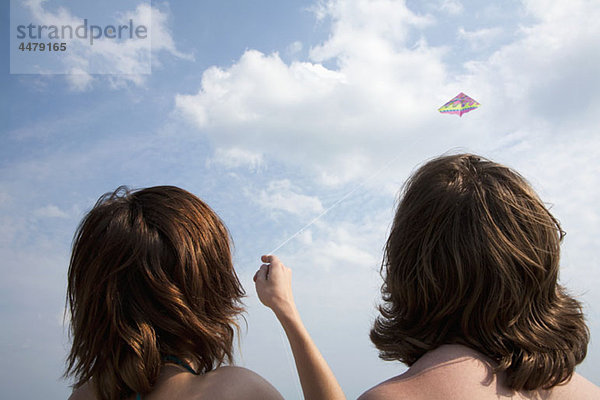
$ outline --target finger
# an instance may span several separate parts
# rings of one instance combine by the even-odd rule
[[[264,281],[268,279],[269,270],[269,266],[267,264],[263,264],[256,273],[255,276],[254,282]]]
[[[268,263],[280,262],[279,258],[277,256],[273,255],[263,255],[261,258],[262,261]]]
[[[286,277],[286,273],[287,267],[282,263],[278,260],[277,260],[273,262],[272,261],[269,267],[269,279],[270,279],[278,281],[281,279]]]
[[[262,264],[260,268],[259,266],[259,270],[257,270],[253,277],[253,281],[256,282],[259,274],[260,270],[261,267],[266,266],[267,268],[267,276],[268,274],[268,264],[263,264],[263,266]]]

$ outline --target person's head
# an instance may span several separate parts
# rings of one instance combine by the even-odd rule
[[[371,339],[380,352],[380,357],[387,360],[398,360],[411,365],[426,352],[445,344],[462,344],[477,350],[497,362],[499,371],[505,371],[508,385],[515,390],[548,388],[570,379],[576,365],[585,357],[589,335],[579,303],[568,295],[557,282],[559,266],[559,246],[564,234],[559,224],[523,177],[509,168],[475,155],[461,154],[439,157],[421,166],[409,179],[405,185],[386,246],[382,272],[384,283],[382,287],[383,303],[371,333]]]
[[[80,223],[74,238],[69,270],[67,295],[71,316],[72,347],[67,363],[67,375],[74,375],[76,387],[90,381],[101,399],[121,398],[135,392],[147,392],[158,377],[163,357],[169,355],[189,358],[199,366],[202,372],[210,371],[222,363],[231,361],[236,318],[243,310],[241,302],[244,292],[232,265],[229,234],[224,224],[211,208],[193,194],[174,186],[158,186],[135,191],[123,187],[102,196]]]

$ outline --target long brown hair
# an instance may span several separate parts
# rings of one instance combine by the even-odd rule
[[[158,377],[164,355],[192,358],[202,372],[210,371],[223,363],[232,361],[232,344],[237,315],[243,311],[241,299],[245,294],[232,265],[229,234],[224,224],[208,206],[193,194],[174,186],[158,186],[136,191],[123,187],[102,196],[81,222],[75,234],[68,275],[67,301],[71,315],[72,346],[67,361],[67,376],[75,376],[75,388],[90,381],[100,399],[121,399],[136,392],[147,393]]]
[[[382,270],[384,281],[382,292],[384,303],[379,307],[380,315],[375,322],[370,336],[384,360],[398,360],[411,365],[426,352],[444,344],[454,343],[466,345],[497,361],[497,371],[506,371],[508,386],[515,390],[549,388],[570,379],[576,365],[584,359],[589,338],[580,303],[568,295],[558,282],[560,244],[564,234],[559,224],[523,177],[513,170],[475,155],[460,154],[440,157],[425,164],[412,175],[405,185],[386,246]]]

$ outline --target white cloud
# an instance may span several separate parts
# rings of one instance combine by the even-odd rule
[[[442,0],[440,5],[440,9],[446,12],[451,15],[456,15],[460,14],[464,11],[464,7],[462,3],[458,0]]]
[[[378,248],[379,243],[375,246],[371,243],[360,243],[364,238],[369,236],[364,231],[364,225],[358,230],[355,226],[351,231],[346,227],[340,226],[331,228],[324,224],[321,227],[330,230],[326,234],[327,238],[316,241],[311,237],[311,242],[307,242],[304,237],[302,241],[303,247],[301,254],[297,254],[291,258],[300,260],[305,257],[305,252],[311,254],[311,258],[319,260],[319,267],[329,271],[339,271],[340,267],[347,268],[351,267],[361,268],[377,265],[378,260],[373,251]],[[383,223],[382,227],[387,226]],[[358,242],[363,246],[357,245]],[[360,282],[361,278],[356,281]]]
[[[309,229],[305,229],[307,230],[304,230],[297,236],[299,241],[303,244],[305,245],[309,245],[313,243],[312,231]]]
[[[148,28],[147,39],[120,41],[103,38],[95,40],[93,46],[76,39],[65,38],[69,50],[63,58],[64,68],[68,73],[66,77],[70,88],[76,91],[84,91],[90,89],[93,81],[103,76],[109,81],[111,87],[119,88],[129,84],[140,86],[144,84],[152,67],[160,67],[159,53],[165,52],[182,59],[193,60],[193,55],[179,51],[176,46],[168,26],[168,14],[155,7],[142,3],[137,6],[135,10],[125,12],[115,16],[115,24],[125,24],[131,19],[140,25],[144,25]],[[59,26],[68,25],[75,27],[83,24],[83,19],[74,15],[65,7],[59,7],[55,12],[47,10],[44,6],[45,0],[28,0],[25,4],[36,21],[43,24]],[[94,77],[90,74],[99,74]]]
[[[293,270],[293,287],[296,303],[311,335],[334,371],[349,398],[354,398],[384,377],[396,375],[403,367],[396,363],[383,363],[378,359],[368,336],[379,295],[381,280],[377,272],[381,261],[381,249],[390,217],[390,209],[384,212],[370,213],[354,222],[343,221],[333,224],[320,221],[276,252],[284,263]],[[295,379],[293,364],[288,365],[286,358],[289,354],[288,346],[280,343],[280,328],[271,312],[258,302],[253,287],[247,289],[249,296],[246,302],[248,306],[248,334],[243,337],[242,351],[249,361],[245,365],[258,371],[265,366],[256,360],[262,359],[257,353],[261,349],[268,348],[274,350],[268,366],[279,365],[279,369],[269,368],[263,375],[276,384],[283,381],[290,382]],[[241,280],[251,285],[255,269],[241,271]],[[286,398],[296,398],[295,389],[289,384],[283,393]],[[358,364],[370,372],[358,375],[350,368]],[[257,259],[256,268],[260,265]]]
[[[47,25],[53,25],[57,26],[66,25],[76,26],[82,22],[82,20],[73,16],[66,7],[59,7],[55,13],[49,12],[44,9],[44,4],[48,0],[27,0],[22,2],[31,12],[34,18],[41,22],[42,21],[46,22]]]
[[[285,179],[283,180],[273,181],[269,183],[266,189],[260,190],[256,196],[252,196],[256,202],[266,209],[273,211],[284,211],[296,215],[306,215],[315,214],[323,211],[323,207],[320,201],[317,197],[309,196],[299,193],[297,188],[293,186],[289,180]]]
[[[551,8],[535,7],[536,2],[525,2],[529,10],[539,22],[522,28],[519,39],[498,49],[488,60],[468,63],[468,72],[462,80],[478,88],[489,104],[500,112],[490,125],[490,129],[499,128],[505,131],[544,129],[549,139],[556,136],[562,136],[568,131],[572,139],[594,135],[592,126],[599,120],[595,111],[600,104],[600,80],[596,77],[600,64],[600,54],[593,50],[600,45],[600,3],[575,2],[554,2]]]
[[[178,58],[193,61],[195,57],[190,53],[185,53],[178,50],[169,27],[169,17],[168,10],[164,12],[157,8],[145,4],[141,4],[136,7],[135,11],[130,11],[122,14],[120,22],[124,23],[131,19],[143,25],[150,27],[148,35],[151,40],[152,51],[155,53],[161,51],[167,52]],[[153,60],[153,62],[158,60]]]
[[[294,56],[298,55],[302,50],[303,46],[302,42],[298,41],[295,41],[289,45],[286,49],[286,51],[289,55]]]
[[[407,44],[410,28],[422,28],[433,23],[433,18],[429,16],[423,16],[413,13],[406,5],[404,1],[382,0],[365,0],[343,1],[333,0],[327,2],[321,12],[326,14],[332,20],[331,35],[324,43],[311,49],[310,55],[312,59],[318,62],[338,57],[338,63],[343,64],[351,58],[367,59],[372,55],[377,56],[394,49],[395,45],[402,45]]]
[[[311,61],[284,63],[276,53],[268,55],[249,49],[230,68],[212,67],[204,72],[200,90],[195,94],[181,94],[176,96],[176,109],[186,118],[208,135],[218,148],[237,147],[283,161],[315,175],[323,184],[338,184],[365,177],[379,165],[399,152],[407,153],[401,164],[406,168],[426,157],[441,153],[458,145],[489,151],[508,134],[517,130],[538,129],[544,118],[579,118],[582,111],[595,109],[589,104],[579,110],[576,102],[553,102],[546,107],[543,103],[560,96],[561,89],[574,94],[580,89],[576,75],[584,71],[589,78],[584,87],[583,100],[597,102],[595,71],[600,65],[592,48],[597,42],[597,8],[579,10],[569,17],[569,33],[562,34],[561,18],[538,16],[535,24],[523,27],[512,42],[496,49],[488,59],[466,63],[465,74],[451,77],[445,60],[449,49],[430,47],[424,38],[411,42],[411,34],[433,22],[431,17],[414,14],[401,2],[376,1],[368,11],[364,1],[332,1],[322,4],[317,14],[332,21],[330,38],[310,50]],[[461,90],[483,103],[481,109],[461,119],[440,115],[434,110]],[[462,30],[462,36],[476,47],[494,45],[502,28],[483,28],[475,31]],[[547,124],[548,134],[556,133],[556,127]],[[588,23],[575,25],[579,15]],[[336,61],[337,69],[321,63]],[[532,8],[530,13],[544,11]]]
[[[355,222],[317,223],[311,229],[312,240],[309,244],[298,239],[297,243],[291,242],[276,253],[293,272],[293,289],[297,305],[312,336],[335,373],[349,398],[355,398],[364,391],[387,376],[397,375],[404,367],[397,363],[384,363],[379,360],[368,336],[379,299],[379,290],[382,283],[378,273],[381,260],[382,248],[390,217],[388,210],[367,215]],[[357,375],[351,366],[361,364],[369,373]]]
[[[38,217],[47,218],[68,218],[70,214],[60,209],[57,205],[50,204],[43,207],[34,210],[34,215]]]
[[[491,40],[491,57],[468,63],[463,75],[449,75],[447,60],[453,56],[451,49],[430,47],[420,28],[432,23],[431,17],[414,15],[402,2],[373,2],[374,11],[363,10],[367,2],[323,2],[320,18],[332,20],[331,38],[313,47],[310,60],[284,63],[278,55],[248,50],[231,66],[207,68],[198,87],[176,98],[177,110],[209,139],[215,151],[208,163],[229,169],[246,167],[252,173],[280,162],[306,180],[333,186],[360,182],[396,156],[396,161],[368,186],[379,189],[363,195],[380,203],[359,204],[354,195],[276,252],[293,269],[296,298],[309,329],[351,398],[384,377],[398,374],[401,365],[380,362],[367,337],[380,283],[377,271],[386,234],[392,218],[391,192],[398,190],[415,165],[454,146],[482,154],[516,168],[531,180],[543,199],[554,204],[553,211],[568,233],[564,247],[561,279],[577,294],[583,293],[595,339],[598,334],[600,273],[597,254],[600,216],[598,209],[600,165],[599,119],[599,9],[597,2],[553,2],[525,2],[536,23],[526,23],[510,43],[499,47]],[[67,154],[61,152],[11,165],[3,175],[25,189],[2,191],[17,197],[39,182],[45,188],[49,181],[67,187],[77,180],[88,182],[92,173],[111,163],[115,157],[128,163],[123,169],[144,171],[155,157],[181,156],[170,149],[160,149],[147,158],[132,157],[128,149],[151,146],[144,140],[126,137],[116,143],[111,139],[86,151]],[[250,336],[243,346],[245,353],[255,353],[249,366],[267,376],[276,375],[272,382],[289,382],[296,377],[292,366],[288,368],[273,315],[259,306],[250,286],[253,271],[241,270],[248,293]],[[264,188],[246,192],[271,216],[280,217],[295,232],[290,220],[309,220],[347,192],[328,200],[318,189],[305,190],[301,179],[272,181]],[[41,287],[62,292],[65,277],[60,276],[48,287],[48,271],[64,271],[64,259],[49,269],[44,261],[51,246],[43,246],[27,264],[18,259],[2,270],[11,272],[5,281],[20,290],[12,298],[38,300]],[[16,242],[38,228],[8,213],[0,216],[0,247],[5,257]],[[435,109],[462,90],[482,103],[482,108],[461,118],[439,115]],[[39,194],[33,216],[59,218],[64,214],[82,214],[62,210]],[[598,383],[598,346],[592,342],[587,361],[578,371]],[[49,135],[71,121],[51,125],[43,124],[12,132],[10,136]],[[174,180],[200,186],[198,175],[174,176],[172,171],[140,182]],[[65,301],[61,292],[49,309],[53,324]],[[261,243],[262,233],[254,232],[237,242]],[[263,348],[275,352],[265,368]],[[357,377],[353,366],[360,365],[370,372]],[[140,84],[144,82],[116,80],[112,85]],[[3,200],[0,191],[0,207],[13,199]],[[268,220],[258,215],[248,221]],[[48,224],[67,220],[49,219]],[[455,25],[446,30],[454,35]],[[271,219],[261,228],[273,225]]]
[[[367,176],[382,160],[390,157],[399,143],[406,139],[420,141],[424,130],[415,135],[415,131],[446,98],[436,98],[445,77],[445,71],[439,59],[444,52],[429,48],[425,42],[419,42],[416,48],[396,50],[385,39],[372,36],[358,41],[348,40],[349,52],[343,67],[335,71],[315,62],[293,62],[287,66],[277,54],[266,55],[254,50],[246,51],[238,62],[227,69],[212,67],[204,72],[201,87],[197,94],[181,94],[176,96],[176,107],[179,113],[209,135],[218,148],[239,147],[294,164],[322,177],[324,183],[347,181],[354,178]],[[321,58],[334,53],[340,44],[324,44],[317,52]],[[353,51],[362,43],[369,52]]]
[[[72,68],[70,72],[66,76],[66,78],[70,88],[75,91],[84,91],[88,90],[92,87],[92,83],[94,79],[92,75],[81,69],[76,67],[77,68]]]
[[[374,1],[369,11],[366,1],[322,2],[315,12],[319,19],[331,18],[331,35],[327,40],[311,49],[311,61],[284,63],[276,53],[268,55],[249,49],[229,68],[213,67],[204,72],[200,90],[196,94],[176,96],[176,109],[206,134],[221,149],[231,148],[242,149],[287,163],[327,185],[335,185],[369,176],[387,160],[400,155],[399,161],[382,174],[386,188],[399,187],[417,163],[451,149],[478,152],[500,160],[514,161],[516,153],[520,155],[519,169],[534,161],[538,167],[531,176],[544,175],[543,170],[557,174],[546,181],[571,182],[575,169],[556,170],[557,165],[568,164],[573,157],[595,171],[598,164],[597,145],[600,101],[600,52],[600,3],[591,1],[558,1],[547,7],[547,1],[524,1],[524,7],[533,22],[525,23],[510,42],[495,49],[487,59],[465,62],[464,74],[454,77],[448,76],[445,49],[430,47],[423,39],[412,44],[409,40],[411,29],[419,29],[430,23],[429,17],[416,15],[401,2]],[[461,90],[483,103],[481,108],[460,118],[439,115],[435,109]],[[581,179],[585,192],[556,202],[583,212],[590,222],[599,217],[593,204],[600,196],[597,186]],[[501,32],[500,27],[461,32],[463,36],[481,45],[488,43]],[[336,70],[319,62],[332,58],[338,63]],[[581,221],[586,230],[595,232],[592,226]],[[565,187],[552,193],[567,192]]]
[[[264,160],[262,154],[253,152],[239,148],[230,148],[226,149],[220,148],[215,150],[215,154],[207,161],[207,165],[219,165],[229,169],[234,168],[245,167],[252,171],[256,171],[262,168],[264,164]]]
[[[343,75],[326,69],[322,65],[305,62],[295,62],[287,66],[276,53],[267,56],[255,50],[249,50],[244,53],[237,64],[226,70],[215,67],[210,68],[203,74],[201,90],[195,95],[176,95],[176,106],[187,117],[192,119],[200,128],[227,127],[235,127],[252,121],[270,122],[282,129],[287,121],[286,109],[307,106],[307,102],[327,97],[335,88],[343,82]],[[255,138],[244,135],[250,143]],[[285,136],[287,132],[281,131],[281,135]]]
[[[494,41],[498,39],[503,33],[503,29],[498,27],[488,28],[484,28],[472,31],[467,31],[461,26],[458,31],[459,37],[467,41],[472,50],[481,50],[487,48],[492,45]]]
[[[236,147],[263,154],[265,161],[275,159],[327,186],[363,180],[393,157],[400,157],[382,176],[385,197],[393,187],[399,188],[415,165],[450,149],[475,152],[514,167],[533,181],[543,200],[556,204],[554,210],[569,233],[565,242],[562,279],[583,298],[594,322],[600,314],[595,307],[600,300],[593,290],[600,282],[596,253],[598,233],[600,190],[595,182],[599,173],[598,135],[600,100],[600,52],[600,3],[591,1],[524,1],[518,32],[505,36],[512,28],[494,24],[476,29],[469,27],[458,32],[474,50],[485,48],[487,56],[462,60],[465,69],[458,75],[449,73],[452,47],[431,47],[422,30],[434,22],[431,17],[414,14],[403,2],[323,1],[314,11],[319,20],[332,22],[329,39],[309,49],[309,61],[285,64],[277,54],[264,54],[249,49],[231,66],[206,69],[198,93],[177,95],[176,108],[219,148]],[[372,282],[374,270],[360,270],[360,266],[373,265],[386,238],[379,234],[376,240],[366,240],[362,229],[336,239],[335,222],[316,222],[296,251],[293,240],[280,251],[292,267],[311,269],[306,272],[296,272],[299,299],[317,299],[309,307],[311,318],[318,318],[321,305],[334,303],[332,292],[349,301],[341,292],[356,294],[356,309],[373,297],[373,288],[358,288],[356,282]],[[482,104],[481,108],[460,118],[437,114],[436,109],[462,90]],[[600,353],[592,345],[589,358],[582,370],[592,371]],[[341,305],[333,307],[338,315],[350,307]],[[361,271],[341,279],[340,272]],[[384,227],[391,222],[391,215],[379,222]],[[448,32],[457,32],[455,27],[446,26]]]
[[[558,125],[543,123],[549,120],[559,120],[560,125],[585,118],[593,120],[600,100],[600,81],[595,77],[600,67],[599,38],[599,5],[588,2],[560,2],[547,10],[538,2],[525,2],[526,10],[535,17],[536,23],[524,26],[511,42],[496,49],[488,59],[465,62],[465,73],[450,77],[445,60],[449,49],[429,46],[424,38],[411,42],[411,34],[432,23],[431,17],[414,14],[403,2],[355,0],[322,2],[315,12],[318,18],[331,18],[331,37],[310,49],[311,61],[284,63],[276,53],[266,55],[254,50],[247,50],[237,62],[228,68],[212,67],[204,72],[200,89],[196,94],[176,95],[176,109],[211,138],[219,148],[237,147],[280,160],[320,177],[322,183],[336,184],[367,176],[378,164],[399,152],[405,152],[404,167],[413,165],[420,159],[441,153],[458,145],[492,150],[507,135],[518,130],[538,130],[542,124],[548,135],[559,134]],[[440,115],[434,110],[461,90],[483,103],[480,109],[460,119]],[[493,45],[503,30],[499,28],[463,29],[460,34],[476,47]],[[334,60],[338,66],[334,69],[321,63]]]

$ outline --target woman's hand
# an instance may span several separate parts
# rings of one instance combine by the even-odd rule
[[[275,314],[279,317],[295,313],[296,311],[291,285],[292,271],[288,268],[274,255],[264,255],[260,258],[264,263],[256,273],[254,279],[258,296],[262,303],[273,310]]]
[[[261,259],[264,263],[256,273],[254,279],[259,298],[264,305],[272,309],[285,331],[291,346],[305,399],[316,400],[345,400],[345,396],[334,375],[311,338],[303,324],[296,308],[292,292],[291,281],[292,271],[281,263],[275,255],[263,255]]]

